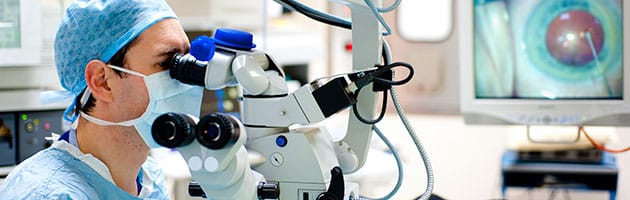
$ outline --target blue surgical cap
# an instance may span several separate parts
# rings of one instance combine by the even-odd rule
[[[56,35],[54,46],[56,67],[62,86],[76,97],[82,92],[86,85],[84,74],[86,64],[90,61],[96,59],[107,62],[123,47],[152,25],[166,18],[177,18],[174,13],[164,0],[76,0],[67,8]]]

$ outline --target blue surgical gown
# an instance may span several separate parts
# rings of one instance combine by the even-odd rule
[[[88,154],[78,155],[78,149],[65,141],[55,141],[51,147],[39,152],[23,162],[13,170],[0,186],[0,199],[169,199],[159,165],[150,158],[142,165],[142,188],[138,196],[134,196],[124,191],[118,187],[109,179],[103,176],[103,171],[109,176],[107,169],[95,169],[94,164],[96,158]]]

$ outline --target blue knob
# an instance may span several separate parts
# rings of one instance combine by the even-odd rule
[[[253,35],[247,32],[238,30],[225,28],[221,28],[216,30],[214,37],[216,44],[230,48],[242,50],[249,50],[257,46],[253,43]]]
[[[211,38],[207,36],[203,35],[199,36],[192,41],[191,44],[190,54],[196,58],[197,60],[204,61],[209,61],[213,57],[215,50],[215,41]]]
[[[281,147],[285,147],[287,145],[288,141],[288,140],[285,136],[281,135],[280,137],[279,135],[276,139],[276,142],[277,146]]]

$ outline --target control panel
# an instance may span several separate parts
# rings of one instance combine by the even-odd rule
[[[584,120],[586,120],[579,115],[564,115],[558,116],[552,115],[543,114],[539,115],[519,115],[518,119],[516,121],[517,123],[526,124],[541,125],[558,124],[567,125],[578,124]]]
[[[57,134],[63,134],[62,126],[63,120],[62,122],[63,110],[57,110],[55,111],[43,111],[21,112],[16,112],[15,115],[17,123],[18,138],[17,161],[18,163],[23,161],[37,152],[50,146],[53,142],[45,140],[45,137],[50,137],[53,132]]]
[[[51,142],[46,140],[45,137],[50,137],[52,132],[59,134],[63,134],[62,123],[63,110],[52,110],[50,111],[39,111],[5,112],[0,112],[0,166],[9,166],[18,164],[39,151],[50,146]]]

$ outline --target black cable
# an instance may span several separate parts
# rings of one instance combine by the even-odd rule
[[[387,65],[377,65],[377,69],[375,71],[371,71],[366,75],[354,81],[357,88],[361,88],[375,81],[381,84],[391,86],[396,86],[405,84],[411,80],[414,74],[414,69],[410,64],[402,62],[397,62]],[[387,72],[392,73],[392,69],[397,67],[404,67],[408,69],[409,73],[407,77],[399,81],[395,81],[382,78],[378,77]]]
[[[354,113],[358,120],[366,124],[375,124],[381,121],[384,117],[386,111],[387,99],[387,90],[386,90],[384,91],[383,92],[383,103],[382,101],[381,111],[377,119],[372,120],[368,120],[362,117],[358,111],[357,103],[352,105],[353,109],[352,109]],[[357,95],[360,90],[359,88],[357,91]]]
[[[386,41],[383,44],[383,48],[382,55],[385,65],[377,65],[378,69],[376,71],[369,75],[356,82],[359,88],[355,91],[357,95],[363,87],[371,82],[377,82],[385,85],[394,86],[402,85],[408,83],[412,78],[414,74],[414,70],[412,65],[408,63],[402,62],[390,63],[389,51],[384,48],[389,48],[389,47]],[[377,119],[371,120],[366,119],[359,114],[358,108],[355,103],[352,106],[353,112],[358,120],[364,123],[369,124],[375,124],[382,120],[386,111],[387,107],[387,90],[383,90],[383,102],[381,107],[381,111]],[[389,80],[377,77],[382,74],[388,72],[395,73],[392,69],[400,66],[404,67],[409,70],[409,74],[405,79],[398,81]]]
[[[357,95],[363,87],[373,81],[383,84],[391,86],[396,86],[405,84],[409,82],[413,76],[414,72],[413,68],[410,64],[402,62],[397,62],[388,65],[380,66],[378,70],[371,74],[366,76],[364,80],[360,80],[357,82],[362,82],[356,91]],[[377,119],[371,120],[366,119],[359,114],[358,108],[355,103],[352,105],[353,109],[353,112],[359,121],[368,124],[375,124],[382,120],[386,111],[387,107],[387,90],[383,90],[383,100],[380,113]],[[392,69],[399,66],[403,66],[409,70],[409,74],[406,78],[402,80],[396,81],[389,80],[376,77],[383,73],[388,72]],[[368,77],[371,76],[372,78]]]
[[[307,7],[300,3],[293,0],[276,0],[304,15],[314,20],[330,25],[347,29],[351,29],[352,26],[350,22],[335,19],[332,15],[324,16],[313,12],[307,8]]]
[[[371,82],[375,81],[385,85],[394,86],[402,85],[408,83],[412,78],[414,74],[414,69],[410,64],[403,62],[396,62],[391,64],[378,66],[379,69],[363,78],[357,80],[357,86],[359,87],[356,91],[357,95],[363,87]],[[358,120],[364,123],[369,124],[375,124],[382,120],[386,111],[387,99],[387,90],[383,90],[383,102],[381,107],[381,111],[378,118],[373,120],[369,120],[364,118],[359,114],[358,108],[355,103],[352,105],[353,109],[353,112]],[[408,76],[402,80],[396,81],[378,78],[378,76],[386,72],[388,72],[394,68],[399,66],[406,67],[409,71]]]
[[[380,83],[392,86],[396,86],[405,84],[409,82],[412,78],[414,74],[414,70],[412,65],[408,63],[402,62],[396,62],[388,65],[380,66],[378,67],[387,67],[384,69],[388,69],[390,70],[396,67],[401,66],[406,68],[409,70],[409,74],[405,79],[398,81],[389,80],[376,77],[375,76],[374,80]],[[380,75],[381,74],[376,74],[376,76]]]

